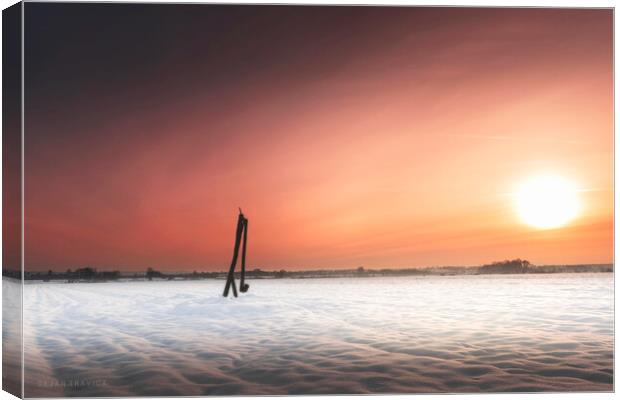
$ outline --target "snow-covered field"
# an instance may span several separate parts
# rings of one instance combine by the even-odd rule
[[[3,278],[2,311],[2,389],[16,395],[21,394],[21,353],[22,343],[21,339],[22,333],[20,321],[21,315],[21,286],[17,281]]]
[[[385,393],[612,390],[613,348],[613,274],[534,275],[281,280],[252,280],[250,291],[236,299],[220,297],[224,281],[129,282],[86,284],[29,283],[24,288],[26,396],[63,396],[355,393]]]

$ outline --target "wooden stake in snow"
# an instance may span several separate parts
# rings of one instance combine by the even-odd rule
[[[243,293],[249,289],[249,285],[245,283],[245,270],[246,250],[248,223],[248,219],[245,218],[240,208],[239,209],[239,213],[236,232],[236,236],[233,256],[226,283],[223,294],[224,297],[227,297],[231,286],[232,287],[234,296],[237,297],[237,290],[235,282],[235,270],[236,266],[242,239],[243,239],[241,263],[241,273],[239,290]]]

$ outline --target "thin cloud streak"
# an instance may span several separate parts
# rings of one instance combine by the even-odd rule
[[[570,140],[559,138],[551,137],[553,138],[537,137],[531,138],[525,137],[503,136],[499,135],[465,134],[442,134],[441,136],[449,137],[466,138],[484,139],[504,141],[511,141],[529,143],[556,143],[579,144],[585,144],[592,143],[592,141],[584,140]]]

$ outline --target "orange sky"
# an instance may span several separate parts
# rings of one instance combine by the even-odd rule
[[[121,51],[109,69],[144,62],[144,68],[129,68],[130,85],[107,69],[77,77],[79,85],[68,77],[37,87],[37,76],[26,96],[26,267],[32,269],[62,269],[89,266],[105,269],[138,270],[151,266],[168,270],[225,270],[231,258],[238,205],[249,219],[249,260],[251,268],[403,267],[437,265],[472,265],[519,257],[538,263],[611,263],[613,254],[612,10],[468,9],[368,8],[348,14],[346,8],[261,8],[257,13],[233,17],[247,24],[202,32],[199,16],[178,28],[172,16],[166,32],[179,42],[193,38],[185,47],[158,36],[140,36],[159,56],[135,60]],[[524,225],[517,217],[511,195],[523,180],[549,171],[573,181],[581,190],[582,212],[573,222],[560,229],[540,230]],[[36,52],[47,32],[37,31],[30,50],[38,68],[60,68],[50,53]],[[90,39],[92,46],[103,46],[97,53],[107,57],[108,43]],[[49,100],[59,89],[67,91],[57,102]]]

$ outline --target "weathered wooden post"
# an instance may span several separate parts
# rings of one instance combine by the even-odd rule
[[[228,273],[223,295],[225,297],[227,297],[231,286],[232,288],[234,297],[238,297],[235,281],[235,277],[234,275],[240,247],[242,238],[243,238],[241,268],[240,291],[245,293],[249,289],[249,285],[245,283],[245,264],[246,254],[247,232],[248,221],[244,216],[240,208],[239,211],[239,215],[237,225],[234,250],[231,265]]]
[[[245,283],[245,273],[246,247],[247,242],[248,224],[248,219],[244,218],[243,235],[242,259],[241,267],[240,288],[239,286],[240,292],[246,293],[249,288],[249,285]]]

